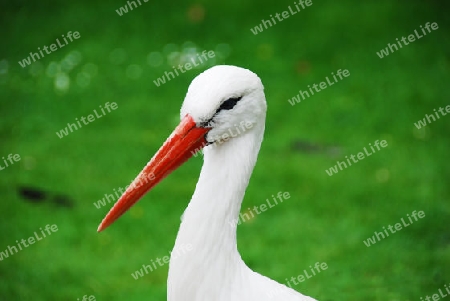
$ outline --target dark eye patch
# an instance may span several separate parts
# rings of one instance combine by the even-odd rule
[[[234,98],[230,98],[223,102],[217,110],[216,112],[219,112],[221,110],[229,110],[233,108],[242,97],[238,97]]]
[[[232,97],[234,98],[230,98],[223,102],[220,106],[216,111],[212,117],[208,120],[200,123],[198,124],[202,127],[211,127],[211,123],[214,117],[222,110],[230,110],[236,105],[238,101],[242,99],[242,97]]]

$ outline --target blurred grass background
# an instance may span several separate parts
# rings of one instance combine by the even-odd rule
[[[198,155],[164,181],[107,231],[97,235],[96,228],[111,205],[98,209],[92,204],[115,189],[128,185],[178,122],[180,107],[190,81],[204,69],[217,64],[227,64],[245,67],[257,73],[264,83],[268,105],[266,133],[259,159],[244,201],[243,209],[259,205],[279,191],[288,191],[292,198],[238,227],[238,243],[241,254],[251,268],[280,282],[297,275],[316,262],[327,262],[329,269],[293,288],[320,300],[416,300],[436,292],[450,282],[449,182],[450,170],[448,162],[450,117],[444,117],[417,131],[413,124],[435,109],[449,105],[449,31],[448,6],[444,1],[314,1],[312,6],[255,36],[249,30],[271,15],[286,10],[293,2],[188,1],[184,3],[150,1],[120,17],[115,10],[127,4],[124,0],[61,2],[3,1],[0,14],[2,45],[0,49],[0,156],[19,153],[21,161],[0,171],[0,252],[48,224],[57,224],[59,231],[0,262],[0,300],[73,300],[94,294],[97,300],[166,300],[167,265],[135,281],[130,274],[159,257],[163,257],[172,249],[182,214],[194,189],[202,161]],[[217,58],[158,87],[152,83],[182,57],[204,50],[214,50]],[[415,210],[423,210],[427,217],[368,248],[362,241]],[[331,177],[324,172],[347,155],[356,154],[369,144],[385,138],[390,146]],[[287,100],[314,83],[318,83],[338,69],[349,69],[351,76],[292,107]],[[80,31],[79,39],[22,69],[17,62],[44,45],[48,45],[69,31]],[[427,22],[438,22],[439,29],[382,59],[375,54],[397,38],[411,34]],[[109,101],[118,103],[118,109],[61,139],[54,133]],[[18,192],[21,187],[41,189],[49,195],[39,201],[25,198]]]

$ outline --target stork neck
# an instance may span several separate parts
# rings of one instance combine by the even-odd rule
[[[242,268],[246,268],[237,250],[236,227],[243,198],[258,155],[264,132],[263,124],[260,128],[229,140],[221,145],[211,145],[204,149],[204,162],[198,183],[190,203],[185,211],[175,245],[174,251],[191,246],[191,251],[176,257],[172,256],[170,263],[169,278],[169,292],[182,291],[186,292],[190,288],[204,286],[205,281],[218,281],[217,275],[222,275],[224,282],[230,282]],[[193,284],[194,279],[204,284],[197,286]],[[200,269],[203,275],[198,275]],[[217,278],[209,280],[210,276]],[[179,300],[174,298],[170,300]]]
[[[215,248],[223,243],[227,246],[236,245],[236,226],[242,201],[252,172],[256,162],[262,139],[264,128],[256,129],[255,131],[249,132],[221,144],[208,146],[204,151],[204,164],[196,188],[189,205],[185,212],[177,240],[182,238],[188,242],[195,243],[197,239],[209,243]],[[204,245],[205,249],[210,246]]]

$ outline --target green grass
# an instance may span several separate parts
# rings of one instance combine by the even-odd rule
[[[4,28],[0,61],[8,63],[7,71],[0,73],[0,113],[1,157],[17,153],[22,160],[0,172],[0,252],[17,240],[25,239],[47,224],[58,224],[58,232],[0,262],[0,300],[75,300],[93,294],[97,300],[166,300],[167,265],[138,280],[132,278],[131,273],[172,249],[181,216],[194,189],[202,161],[199,157],[193,158],[164,181],[107,231],[97,235],[96,228],[110,207],[96,209],[92,204],[114,189],[128,185],[178,122],[180,107],[190,81],[203,69],[189,71],[160,87],[154,85],[153,80],[172,68],[167,63],[155,68],[146,63],[149,52],[162,52],[166,44],[173,43],[179,46],[188,41],[195,43],[198,51],[224,49],[223,43],[229,45],[230,53],[218,57],[214,63],[243,66],[256,72],[264,83],[268,106],[266,134],[255,170],[242,208],[254,207],[279,191],[288,191],[292,198],[238,227],[238,245],[243,258],[251,268],[282,283],[317,262],[327,262],[329,269],[293,288],[323,301],[342,300],[416,300],[436,292],[450,281],[449,187],[450,169],[448,165],[450,117],[443,117],[418,131],[413,124],[438,108],[450,105],[448,17],[446,5],[438,1],[396,3],[388,0],[371,3],[329,0],[320,2],[255,36],[249,30],[271,14],[285,10],[291,3],[238,2],[214,3],[207,1],[185,4],[147,2],[120,18],[115,11],[127,1],[102,2],[96,1],[66,2],[46,1],[19,5],[14,3],[2,9],[0,25]],[[82,38],[24,68],[17,65],[29,52],[50,43],[69,31],[79,31]],[[23,184],[70,196],[74,203],[72,208],[58,206],[48,200],[37,204],[24,201],[16,191]],[[355,154],[370,143],[386,138],[389,146],[331,177],[324,172],[347,155]],[[439,29],[382,59],[375,53],[396,39],[409,34],[427,22],[438,22]],[[362,242],[384,226],[395,223],[415,210],[424,210],[426,217],[370,247]],[[108,101],[118,103],[117,110],[61,139],[55,133],[77,118],[85,116]],[[65,74],[70,78],[70,88],[64,92],[54,88],[54,78],[46,75],[52,62],[60,63],[68,54],[81,55],[81,62]],[[309,85],[320,82],[338,69],[349,69],[351,76],[293,106],[287,101]],[[97,67],[86,87],[77,84],[77,75],[93,65]],[[200,23],[191,22],[187,13],[203,6],[205,17]],[[143,74],[135,80],[127,76],[127,67],[133,64],[140,66]],[[126,54],[123,62],[111,60],[110,53],[119,48]],[[298,147],[299,142],[319,146],[310,152]]]

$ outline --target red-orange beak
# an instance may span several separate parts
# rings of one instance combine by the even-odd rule
[[[206,133],[211,129],[207,128],[198,127],[191,116],[187,114],[158,151],[150,161],[144,168],[129,187],[111,209],[98,227],[98,232],[102,231],[110,225],[130,208],[147,192],[174,170],[189,159],[194,153],[204,147],[207,142],[205,138]]]

